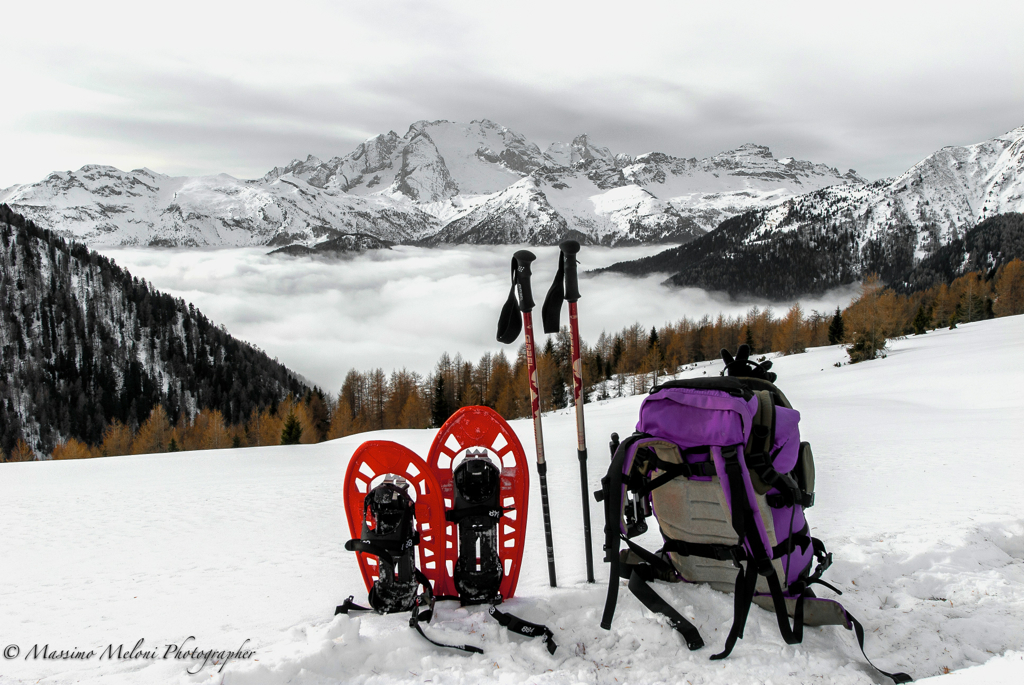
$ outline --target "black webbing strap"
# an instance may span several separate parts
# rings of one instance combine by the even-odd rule
[[[564,279],[565,269],[565,253],[560,250],[558,266],[555,277],[542,305],[541,316],[544,333],[549,334],[558,333],[559,329],[561,307],[565,297]]]
[[[619,584],[619,552],[621,541],[620,522],[622,514],[622,467],[627,456],[629,447],[639,439],[650,436],[641,433],[633,435],[620,443],[612,459],[608,474],[602,481],[602,491],[605,516],[605,560],[610,564],[609,583],[601,624],[602,629],[610,630],[616,606]]]
[[[781,635],[786,643],[791,645],[801,643],[803,634],[804,601],[805,597],[804,593],[797,597],[792,627],[790,625],[786,600],[782,592],[781,585],[774,566],[769,563],[770,571],[761,575],[766,575]]]
[[[553,655],[557,648],[552,632],[547,626],[530,622],[499,610],[492,604],[487,611],[501,625],[510,631],[528,637],[543,636],[548,652]]]
[[[336,607],[335,615],[342,614],[349,614],[350,611],[372,611],[372,609],[367,607],[363,607],[354,603],[354,596],[349,596],[343,603],[343,604]]]
[[[833,561],[833,557],[832,553],[828,552],[821,540],[817,538],[811,538],[812,546],[817,562],[816,570],[811,574],[807,582],[819,582],[822,575],[831,565]]]
[[[849,620],[856,635],[859,646],[866,661],[877,671],[883,675],[891,679],[898,685],[904,683],[913,682],[913,678],[909,674],[901,672],[893,673],[884,671],[875,666],[867,656],[864,650],[864,639],[865,635],[863,627],[860,622],[844,609],[845,616]]]
[[[780,509],[792,506],[796,503],[806,509],[814,505],[814,493],[808,494],[800,490],[800,497],[794,502],[792,496],[787,496],[784,492],[774,493],[770,493],[766,495],[766,502],[770,508]]]
[[[395,565],[394,555],[401,555],[419,543],[419,534],[417,531],[413,536],[404,541],[372,541],[360,539],[353,539],[346,542],[344,546],[347,551],[361,552],[371,554],[393,566]]]
[[[691,478],[696,476],[705,477],[711,477],[717,475],[717,471],[713,462],[709,461],[692,464],[685,463],[669,463],[655,457],[647,461],[650,466],[663,472],[663,473],[635,490],[639,496],[645,496],[655,489],[671,481],[680,476]]]
[[[446,522],[457,523],[466,518],[473,517],[486,517],[491,519],[496,522],[509,511],[513,508],[507,508],[484,505],[475,505],[456,509],[446,510],[445,515]]]
[[[396,550],[390,550],[381,544],[359,539],[354,539],[346,542],[344,546],[347,551],[354,551],[367,553],[376,556],[383,561],[385,561],[393,566],[395,562],[390,551],[398,551]]]
[[[810,535],[809,525],[805,523],[804,528],[782,541],[772,548],[772,558],[777,559],[786,554],[791,554],[794,546],[799,546],[802,553],[813,544]]]
[[[712,659],[723,659],[730,654],[737,640],[741,638],[755,592],[758,575],[764,575],[769,586],[781,635],[787,644],[797,644],[802,641],[803,621],[803,593],[797,599],[792,628],[789,623],[788,612],[776,569],[769,559],[760,539],[748,540],[746,533],[756,534],[757,530],[743,479],[736,448],[722,448],[722,454],[729,482],[732,524],[742,545],[746,540],[752,557],[737,575],[734,606],[734,622],[722,652],[712,656]]]
[[[516,297],[517,274],[516,270],[517,264],[514,256],[511,262],[511,289],[507,300],[500,313],[497,331],[497,341],[507,344],[514,342],[518,338],[523,326],[521,310]]]
[[[669,561],[655,553],[651,552],[629,539],[623,536],[621,541],[625,542],[629,549],[642,559],[646,564],[660,571],[668,571],[675,575],[675,568]],[[628,578],[632,571],[630,567],[630,574],[624,574],[619,577]],[[665,541],[667,545],[671,541]]]
[[[416,576],[418,581],[424,589],[423,593],[417,596],[410,615],[409,625],[417,631],[425,640],[438,647],[455,649],[469,653],[484,653],[481,648],[470,645],[455,645],[438,642],[427,636],[420,625],[421,622],[428,623],[432,619],[435,602],[429,580],[422,572],[417,569]],[[420,609],[425,603],[427,607],[424,611]]]
[[[455,645],[438,642],[427,636],[419,623],[429,623],[433,615],[435,601],[429,581],[424,574],[417,569],[415,573],[417,581],[424,589],[423,593],[417,596],[413,605],[409,622],[410,627],[414,628],[425,640],[438,647],[455,649],[469,653],[483,653],[483,649],[470,645]],[[342,604],[336,607],[335,615],[359,611],[375,611],[377,610],[354,604],[354,596],[349,596]],[[425,604],[426,608],[422,608]]]
[[[695,556],[725,561],[733,561],[738,565],[739,561],[747,559],[748,555],[741,545],[726,545],[702,543],[692,543],[678,540],[666,539],[662,551],[675,553],[685,556]]]
[[[672,628],[682,635],[688,647],[691,651],[704,647],[704,642],[697,628],[668,603],[652,588],[648,584],[649,578],[644,578],[645,566],[636,566],[633,570],[628,583],[628,588],[646,608],[667,618]]]
[[[757,577],[753,561],[748,560],[745,567],[742,565],[737,575],[734,593],[734,617],[732,626],[724,647],[723,651],[710,657],[711,660],[719,660],[728,657],[734,647],[737,640],[742,638],[745,625],[756,587]]]

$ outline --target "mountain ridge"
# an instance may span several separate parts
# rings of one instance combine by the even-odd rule
[[[714,228],[724,218],[836,183],[864,183],[853,171],[842,174],[828,165],[774,158],[767,147],[750,144],[701,160],[653,152],[635,156],[610,151],[582,133],[570,143],[553,143],[544,150],[517,132],[485,119],[464,124],[442,120],[414,122],[403,136],[391,131],[369,138],[347,154],[324,161],[312,155],[275,168],[260,178],[242,181],[225,174],[174,178],[144,168],[126,172],[109,166],[87,165],[76,171],[53,172],[41,181],[0,190],[0,199],[46,228],[93,245],[165,245],[186,246],[296,244],[312,247],[321,242],[363,233],[391,243],[436,245],[452,241],[551,244],[572,236],[587,244],[622,245],[652,242],[685,243]]]
[[[879,273],[886,282],[898,284],[907,279],[924,282],[930,278],[912,271],[925,262],[931,272],[954,273],[973,248],[962,240],[969,231],[995,217],[1024,213],[1024,126],[999,136],[973,145],[944,147],[895,177],[861,185],[835,185],[790,198],[771,207],[755,209],[726,220],[716,230],[692,242],[642,260],[613,264],[606,271],[638,275],[660,271],[669,275],[667,284],[721,290],[731,294],[781,298],[816,293],[853,282],[869,272]],[[1012,253],[1016,244],[1010,233],[998,233],[1008,250]],[[933,257],[940,254],[951,263],[945,266],[937,265]]]

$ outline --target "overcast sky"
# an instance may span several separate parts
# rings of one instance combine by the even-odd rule
[[[309,153],[325,158],[346,153],[365,138],[391,129],[403,134],[416,119],[491,119],[522,133],[541,146],[585,132],[614,151],[636,154],[652,150],[700,158],[750,141],[769,145],[777,157],[792,156],[856,170],[871,179],[898,173],[941,146],[978,142],[1024,124],[1024,2],[829,3],[535,2],[201,2],[147,3],[133,2],[6,3],[0,52],[5,102],[0,111],[0,187],[41,179],[48,172],[99,162],[127,169],[145,166],[169,174],[225,173],[250,178]]]

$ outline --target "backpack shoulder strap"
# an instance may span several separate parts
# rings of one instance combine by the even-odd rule
[[[597,500],[603,502],[605,515],[605,561],[610,564],[609,583],[604,610],[600,626],[609,631],[617,602],[619,582],[619,553],[621,542],[621,531],[623,476],[623,468],[632,445],[642,438],[651,436],[644,433],[635,433],[618,444],[607,474],[602,480],[602,489],[594,494]]]

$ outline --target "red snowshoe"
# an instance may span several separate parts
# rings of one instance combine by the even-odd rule
[[[360,570],[368,591],[373,591],[378,580],[390,585],[388,577],[381,579],[381,567],[387,564],[398,582],[407,584],[415,581],[410,569],[419,568],[429,581],[435,592],[442,577],[443,542],[440,531],[444,524],[444,507],[437,479],[420,457],[407,448],[394,442],[377,440],[363,443],[352,456],[345,477],[345,504],[352,541],[345,546],[356,552]],[[397,522],[405,513],[398,507],[413,504],[415,517],[405,517],[406,524],[400,526]],[[385,560],[382,551],[392,558],[405,556],[405,561],[394,568],[395,564]],[[419,551],[419,563],[408,553],[415,545]],[[397,611],[410,610],[410,605],[403,604]],[[367,502],[367,494],[372,492],[376,496]],[[387,522],[383,517],[396,520]]]
[[[461,408],[446,421],[433,441],[426,463],[438,479],[447,512],[442,534],[444,561],[439,585],[434,588],[439,595],[457,595],[465,603],[483,603],[512,597],[516,589],[524,547],[529,493],[529,470],[523,449],[516,435],[500,415],[489,407],[472,406]]]

